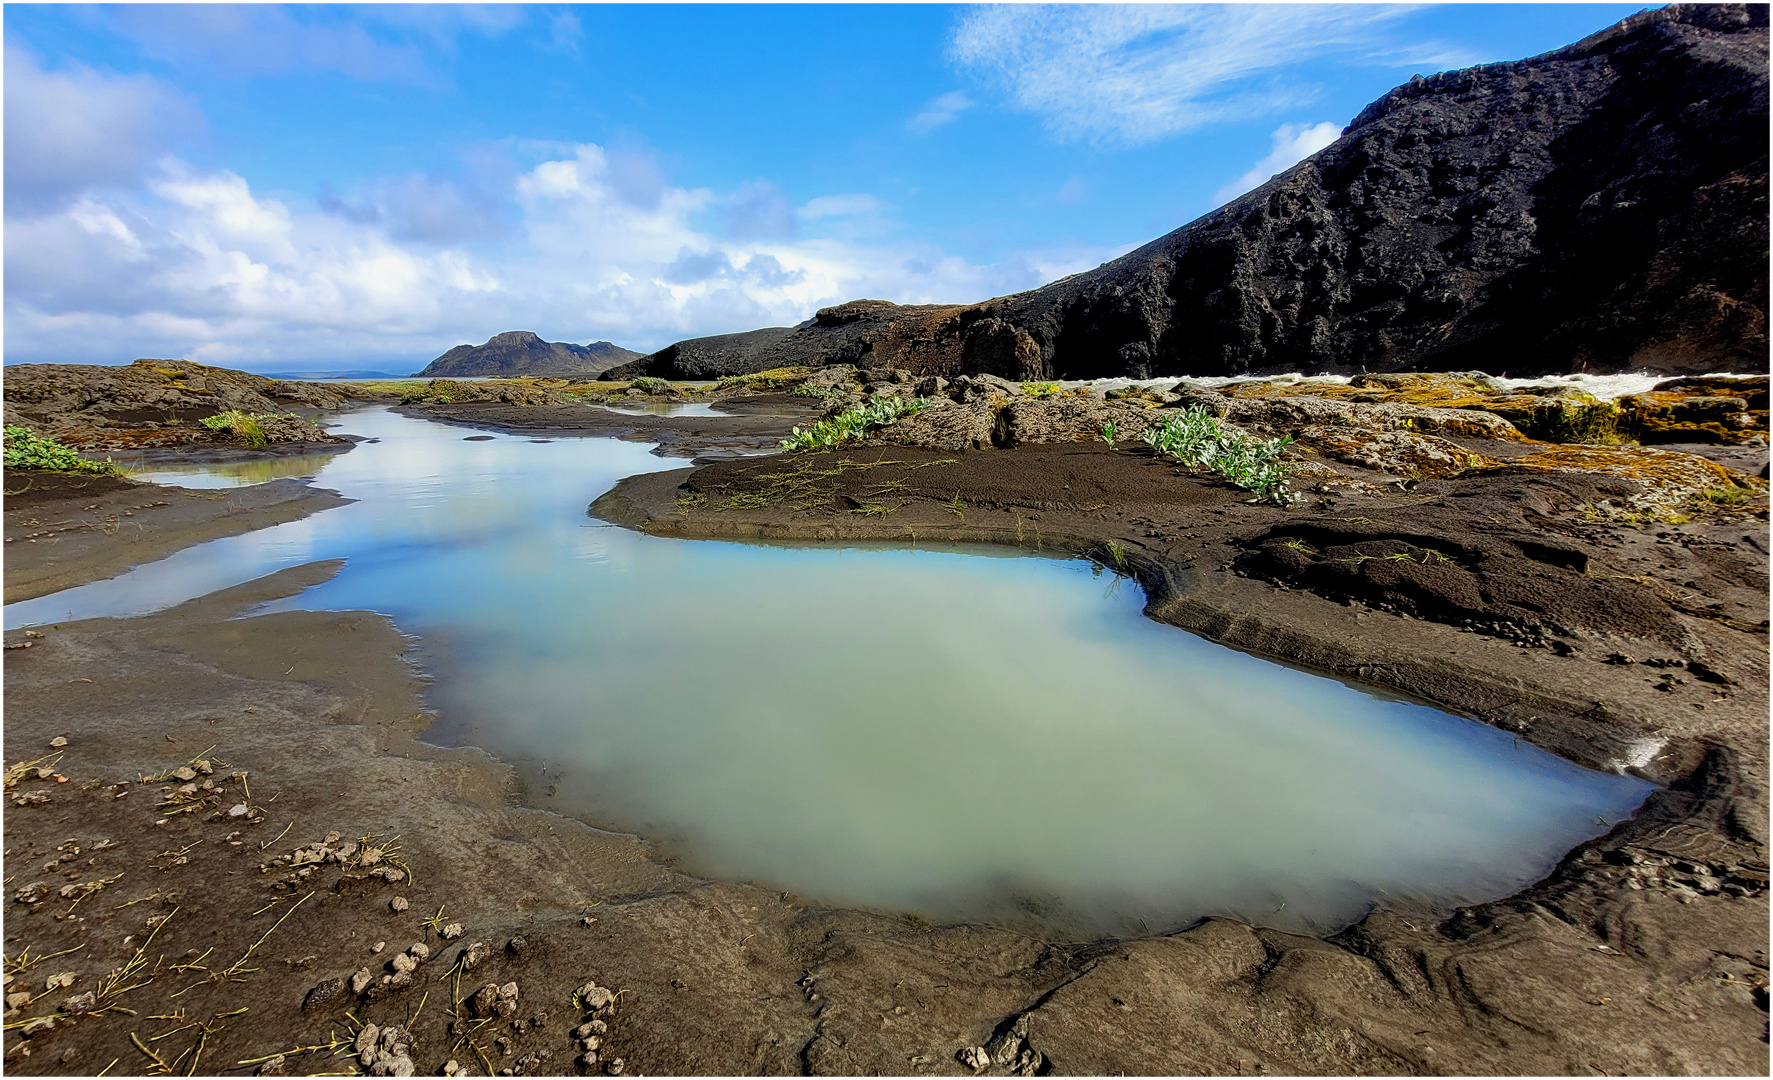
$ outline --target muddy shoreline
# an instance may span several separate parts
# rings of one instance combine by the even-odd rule
[[[63,751],[51,777],[8,786],[8,897],[40,881],[55,887],[30,904],[8,899],[8,955],[86,948],[30,970],[35,999],[7,1022],[64,1015],[30,1035],[7,1031],[7,1068],[24,1073],[138,1072],[152,1064],[128,1036],[237,1074],[286,1049],[288,1073],[341,1069],[354,1021],[410,1027],[416,1071],[435,1073],[446,1063],[530,1072],[716,1072],[969,1073],[956,1054],[986,1044],[1005,1058],[989,1072],[1764,1072],[1766,1068],[1766,704],[1765,520],[1701,520],[1673,529],[1597,529],[1593,539],[1559,538],[1624,574],[1690,580],[1716,611],[1674,615],[1687,636],[1624,653],[1601,631],[1569,654],[1252,576],[1250,538],[1296,517],[1408,518],[1413,529],[1514,535],[1534,522],[1485,523],[1558,491],[1417,490],[1394,500],[1359,494],[1290,514],[1208,481],[1187,482],[1128,453],[1077,444],[959,452],[875,446],[809,460],[870,465],[839,474],[829,507],[716,508],[784,458],[732,461],[626,479],[595,505],[598,516],[662,535],[831,541],[998,542],[1087,555],[1141,580],[1151,616],[1239,648],[1405,694],[1501,726],[1586,765],[1625,765],[1666,785],[1633,820],[1571,853],[1545,882],[1430,926],[1381,912],[1325,942],[1218,920],[1147,940],[1064,945],[985,926],[926,927],[871,913],[810,908],[760,886],[690,880],[648,859],[646,843],[521,805],[516,771],[478,752],[427,747],[423,679],[400,659],[411,647],[386,618],[365,613],[285,613],[230,620],[260,601],[325,579],[332,566],[300,567],[139,620],[95,620],[8,634],[7,671],[7,762]],[[137,1014],[56,1009],[131,958],[151,932],[153,979],[116,1000]],[[245,770],[191,813],[167,813],[179,782],[136,783],[197,758],[211,764],[208,782]],[[484,1024],[461,999],[514,980],[519,1007]],[[890,459],[918,464],[888,513],[870,512]],[[1748,535],[1764,582],[1704,559],[1715,544],[1741,549]],[[585,429],[525,427],[525,416],[466,416],[456,407],[446,419],[549,437]],[[587,980],[625,993],[597,1018],[567,1001]],[[345,844],[389,845],[402,878],[376,877]],[[607,1027],[590,1065],[569,1033],[590,1017]],[[401,986],[391,957],[419,941],[428,954]],[[42,981],[64,965],[80,979],[51,993]],[[224,967],[286,915],[248,963]],[[301,867],[289,857],[312,844],[328,853]],[[620,417],[637,432],[676,418]],[[1469,514],[1434,520],[1436,498]],[[58,893],[123,875],[85,896]],[[362,997],[347,984],[368,969]]]

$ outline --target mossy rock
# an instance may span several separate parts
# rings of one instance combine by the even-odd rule
[[[1601,401],[1583,390],[1561,389],[1552,395],[1522,394],[1502,396],[1472,407],[1493,413],[1508,420],[1527,437],[1541,441],[1565,444],[1604,444],[1617,441],[1620,410],[1613,402]]]

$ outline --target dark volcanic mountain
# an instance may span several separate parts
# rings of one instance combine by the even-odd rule
[[[1767,371],[1768,249],[1768,8],[1763,5],[1678,5],[1639,14],[1572,46],[1531,59],[1416,78],[1366,108],[1335,143],[1235,201],[1113,262],[1029,292],[967,306],[906,308],[865,300],[827,309],[766,349],[724,356],[725,372],[841,361],[927,373],[987,372],[1017,378],[1477,369],[1516,375],[1634,370],[1677,373]],[[646,373],[683,377],[674,346],[647,358]],[[712,370],[720,359],[703,354],[696,363]]]
[[[417,377],[511,376],[526,375],[557,376],[595,376],[609,368],[641,358],[643,354],[616,346],[607,341],[595,342],[587,346],[544,341],[528,330],[499,333],[480,346],[464,344],[454,347],[430,363]]]
[[[753,372],[783,365],[771,363],[768,358],[774,348],[796,331],[790,327],[771,327],[746,332],[682,340],[648,356],[636,356],[632,361],[603,372],[601,379],[624,380],[649,374],[655,368],[665,371],[672,378],[694,380],[716,379],[728,375]]]

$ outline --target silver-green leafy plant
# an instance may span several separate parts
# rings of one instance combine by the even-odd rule
[[[1254,492],[1261,500],[1284,506],[1293,498],[1286,485],[1294,469],[1278,459],[1293,441],[1290,435],[1262,441],[1225,430],[1203,405],[1190,407],[1161,424],[1147,427],[1142,440],[1160,456],[1182,463],[1192,469],[1204,469],[1218,474],[1236,486]]]
[[[929,402],[923,398],[909,399],[894,397],[881,397],[864,404],[849,408],[828,419],[816,422],[808,429],[794,428],[790,436],[781,442],[781,448],[792,450],[820,450],[833,448],[846,442],[863,439],[870,430],[887,426],[928,406]]]
[[[6,468],[113,475],[120,473],[113,463],[87,460],[54,438],[40,435],[28,427],[17,425],[5,425],[4,430],[4,464]]]

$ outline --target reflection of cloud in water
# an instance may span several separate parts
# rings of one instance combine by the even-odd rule
[[[106,582],[6,608],[6,623],[149,610],[300,562],[343,557],[339,576],[275,607],[383,610],[419,639],[441,720],[430,739],[475,742],[533,772],[545,761],[553,808],[667,841],[695,872],[757,880],[810,897],[941,917],[1038,918],[1053,927],[1091,933],[1170,928],[1205,914],[1226,913],[1295,930],[1324,930],[1356,917],[1372,902],[1445,905],[1501,896],[1543,875],[1562,853],[1631,811],[1648,789],[1641,781],[1586,771],[1489,728],[1237,653],[1142,617],[1140,589],[1106,589],[1084,565],[987,549],[976,553],[673,541],[606,527],[585,515],[586,504],[625,474],[680,467],[636,444],[604,439],[461,441],[461,430],[373,410],[347,418],[346,430],[382,437],[324,465],[314,482],[360,501],[289,524],[199,546]]]

